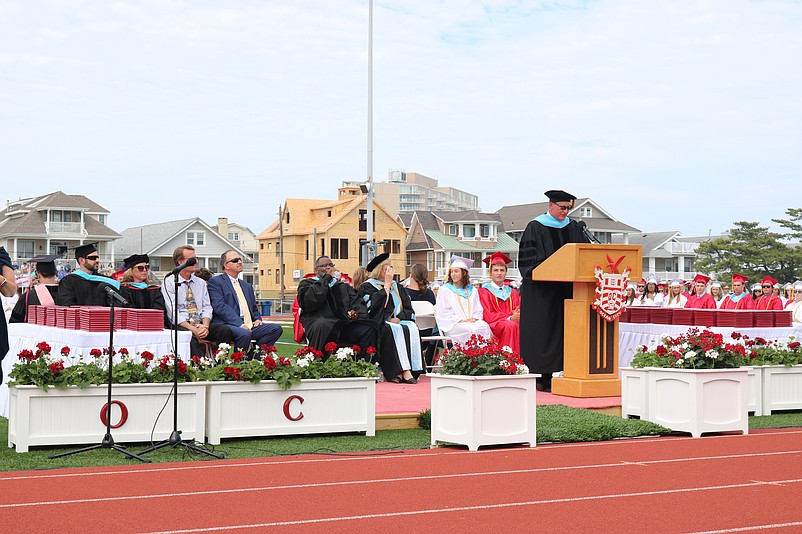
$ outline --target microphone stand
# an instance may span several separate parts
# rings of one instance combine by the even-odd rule
[[[108,361],[107,394],[106,413],[106,432],[101,443],[87,447],[48,456],[49,459],[54,459],[74,454],[102,448],[106,448],[115,450],[124,454],[131,459],[136,459],[149,464],[151,460],[138,455],[116,444],[111,434],[112,389],[113,377],[112,369],[114,349],[113,351],[113,339],[115,310],[114,303],[115,299],[111,294],[107,294],[107,298],[110,306]]]
[[[182,440],[181,435],[181,430],[178,430],[178,364],[179,360],[178,353],[178,327],[179,323],[178,318],[178,306],[179,276],[177,272],[174,276],[174,283],[173,316],[172,327],[174,364],[173,383],[172,393],[173,395],[173,429],[168,439],[163,441],[141,451],[140,454],[146,454],[155,450],[168,446],[172,448],[179,446],[183,446],[186,452],[204,454],[218,459],[222,459],[226,456],[208,450],[198,446],[196,440]]]

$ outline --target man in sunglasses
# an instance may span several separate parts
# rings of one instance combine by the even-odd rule
[[[518,264],[522,276],[520,317],[521,355],[531,372],[541,374],[536,389],[543,391],[551,391],[552,375],[563,370],[564,326],[564,301],[573,297],[572,283],[566,282],[536,282],[532,280],[532,271],[566,243],[588,243],[587,234],[577,222],[567,217],[576,197],[562,190],[550,190],[544,193],[549,198],[548,211],[529,222],[520,241]]]
[[[775,279],[767,275],[761,281],[762,294],[756,301],[754,305],[754,310],[782,310],[783,306],[782,301],[779,296],[773,294],[774,285],[778,283]]]
[[[78,267],[73,272],[62,279],[59,284],[57,303],[60,306],[109,306],[108,297],[101,287],[104,283],[119,291],[120,287],[119,282],[109,277],[104,276],[97,273],[100,262],[98,251],[95,243],[81,245],[75,249],[75,257]]]
[[[335,342],[342,346],[358,345],[360,349],[360,357],[367,359],[367,347],[377,347],[377,332],[372,322],[367,319],[367,310],[364,303],[358,299],[353,287],[339,279],[335,266],[329,257],[321,256],[315,263],[316,276],[302,279],[298,288],[298,303],[300,307],[300,320],[309,345],[322,352],[328,342]]]
[[[220,261],[224,274],[212,277],[208,283],[208,290],[213,310],[213,323],[221,323],[227,325],[235,337],[235,348],[251,353],[251,340],[255,341],[257,346],[267,345],[272,346],[281,337],[282,327],[275,323],[269,323],[263,322],[255,300],[255,295],[252,285],[239,278],[243,270],[243,262],[239,254],[233,250],[228,250],[221,255]]]

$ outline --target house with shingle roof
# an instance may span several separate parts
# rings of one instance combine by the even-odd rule
[[[470,210],[461,212],[451,211],[415,211],[412,215],[406,247],[408,265],[419,263],[426,265],[431,279],[444,280],[447,272],[449,260],[453,254],[475,260],[474,267],[469,271],[472,278],[487,277],[486,269],[481,262],[483,258],[497,251],[503,252],[513,259],[513,264],[509,267],[508,276],[515,278],[520,276],[517,269],[518,243],[504,231],[501,218],[498,214]]]
[[[666,282],[676,278],[684,280],[692,279],[696,273],[695,267],[696,251],[700,243],[711,238],[708,237],[683,238],[678,230],[659,232],[629,234],[627,243],[642,246],[642,270],[645,279],[652,273],[659,281]]]
[[[102,264],[115,262],[114,242],[121,235],[107,226],[110,211],[83,195],[69,195],[59,190],[45,195],[7,202],[6,208],[0,212],[0,245],[4,246],[14,262],[22,264],[39,255],[56,254],[64,254],[65,264],[74,258],[74,248],[89,243],[98,243],[98,249]]]
[[[282,290],[281,261],[283,256],[283,281],[285,296],[292,298],[299,282],[307,273],[314,272],[315,258],[325,255],[330,257],[339,271],[352,275],[355,270],[366,263],[363,248],[367,238],[367,197],[363,195],[358,187],[339,187],[337,200],[298,199],[294,198],[286,199],[282,208],[281,218],[274,221],[257,236],[259,243],[259,278],[262,294],[271,297],[279,296]],[[404,271],[407,233],[405,227],[378,202],[373,202],[373,218],[374,238],[379,245],[378,252],[388,252],[395,269],[401,275]]]
[[[590,198],[580,198],[575,201],[574,206],[569,212],[568,217],[586,223],[589,231],[602,243],[627,243],[627,236],[640,233],[640,230],[624,223],[615,218]],[[528,223],[536,217],[548,211],[548,201],[534,203],[505,206],[496,212],[501,218],[505,232],[519,242]]]
[[[152,271],[159,277],[173,269],[172,253],[180,245],[193,245],[198,259],[198,268],[204,267],[215,273],[223,272],[219,264],[220,255],[227,250],[236,250],[246,264],[243,274],[243,280],[253,283],[253,275],[248,273],[247,264],[252,261],[251,257],[208,224],[200,218],[196,217],[134,227],[124,230],[115,248],[119,257],[123,258],[135,254],[148,254]]]

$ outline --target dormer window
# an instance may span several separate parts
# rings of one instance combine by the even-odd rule
[[[448,227],[448,235],[455,236],[458,234],[457,229],[458,231],[457,225],[453,224],[449,224]]]
[[[480,237],[485,238],[489,238],[490,236],[490,225],[488,224],[480,224]]]
[[[586,206],[585,207],[581,207],[579,213],[580,217],[585,218],[591,218],[593,217],[592,212],[592,207]]]
[[[471,224],[467,224],[463,226],[463,237],[466,238],[474,238],[476,235],[476,229],[475,225]]]

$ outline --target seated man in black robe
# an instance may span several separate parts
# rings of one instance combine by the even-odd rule
[[[80,246],[75,249],[75,256],[78,267],[75,271],[62,279],[59,286],[57,305],[64,306],[109,306],[108,297],[103,288],[103,283],[112,286],[115,290],[119,290],[119,283],[111,278],[97,274],[97,270],[100,264],[98,251],[95,243]]]
[[[316,260],[315,268],[317,276],[303,279],[298,286],[298,302],[301,310],[300,317],[309,346],[322,351],[328,342],[335,342],[341,346],[359,346],[361,359],[371,359],[367,352],[368,347],[377,347],[377,330],[367,318],[367,311],[364,305],[358,302],[354,288],[335,277],[335,266],[329,257],[322,256]]]
[[[31,286],[27,292],[19,298],[12,311],[9,321],[11,323],[16,323],[27,322],[28,312],[28,307],[34,305],[54,306],[56,301],[59,287],[56,279],[57,275],[55,260],[59,255],[49,255],[32,258],[30,261],[36,264],[36,269],[35,273],[38,284]]]

